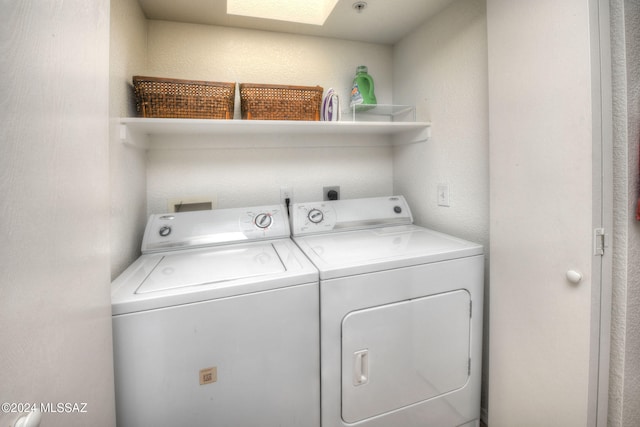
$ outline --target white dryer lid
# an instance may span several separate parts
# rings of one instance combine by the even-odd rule
[[[481,245],[464,240],[415,225],[405,225],[344,232],[337,232],[294,237],[295,241],[320,271],[320,278],[325,279],[365,273],[465,257],[483,254],[483,249]]]

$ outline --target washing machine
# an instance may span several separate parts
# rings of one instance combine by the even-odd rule
[[[292,206],[292,233],[294,240],[319,270],[320,281],[321,365],[321,418],[323,427],[361,426],[366,427],[446,427],[479,425],[480,405],[484,250],[480,245],[415,225],[408,204],[402,196],[361,199],[300,203]]]
[[[285,207],[271,206],[151,215],[145,230],[141,256],[112,283],[112,302],[117,423],[118,427],[180,426],[253,427],[320,426],[318,272],[290,239],[290,229]]]

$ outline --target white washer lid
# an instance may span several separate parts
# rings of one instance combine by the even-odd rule
[[[263,243],[262,244],[246,245],[230,248],[223,248],[201,251],[177,251],[164,254],[158,257],[157,262],[144,278],[136,291],[137,294],[155,292],[166,290],[206,284],[223,284],[231,280],[237,280],[252,277],[282,273],[287,271],[271,244]],[[156,259],[151,262],[152,266]]]
[[[321,279],[327,279],[440,261],[483,254],[483,249],[481,245],[421,227],[413,225],[398,226],[377,228],[346,232],[337,232],[295,237],[295,241],[319,270]]]
[[[177,251],[143,254],[117,278],[112,283],[112,313],[116,315],[234,296],[309,283],[318,283],[318,271],[290,239],[274,240]]]

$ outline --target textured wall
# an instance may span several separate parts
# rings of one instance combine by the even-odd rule
[[[640,224],[635,219],[633,213],[635,211],[637,199],[640,195],[640,188],[638,176],[638,153],[640,138],[640,0],[626,0],[625,5],[625,24],[627,59],[626,63],[627,75],[628,151],[628,165],[629,169],[627,209],[632,213],[629,217],[628,230],[627,301],[625,352],[625,375],[623,419],[623,427],[636,427],[640,421],[640,283]]]
[[[324,148],[305,148],[304,144],[325,145],[322,139],[312,136],[296,138],[303,148],[290,148],[292,137],[282,135],[270,137],[225,137],[222,148],[183,150],[151,150],[148,155],[148,214],[167,211],[167,202],[176,199],[213,199],[220,208],[279,203],[280,186],[293,186],[294,201],[321,200],[323,185],[340,185],[343,199],[392,194],[392,163],[390,146],[354,147],[351,139],[335,135],[325,136],[329,145],[342,138],[348,147]],[[357,64],[367,64],[376,84],[376,94],[380,103],[391,103],[392,49],[388,46],[268,32],[156,21],[149,21],[148,50],[148,71],[150,75],[190,79],[300,85],[320,85],[326,89],[333,87],[339,92],[344,107]],[[228,147],[236,143],[241,147],[251,145],[252,149]],[[236,118],[239,118],[239,99],[236,103]],[[373,137],[374,142],[379,145],[380,137]],[[271,147],[262,146],[267,141]]]
[[[636,0],[616,0],[611,2],[613,76],[614,148],[614,265],[609,408],[609,426],[614,427],[636,427],[640,416],[640,311],[640,226],[635,219],[636,202],[639,193],[638,176],[638,143],[640,139],[640,2]]]
[[[484,0],[459,0],[424,24],[394,47],[394,103],[416,105],[418,120],[429,120],[433,122],[432,138],[428,143],[396,147],[394,151],[394,192],[406,195],[411,206],[417,223],[483,244],[488,261],[488,217],[489,213],[488,162],[487,60],[486,13]],[[437,185],[447,183],[450,189],[450,207],[437,206]],[[487,343],[489,335],[485,332],[484,376],[488,371]],[[488,323],[488,279],[486,285],[485,308],[485,323]],[[483,408],[486,408],[486,380],[483,395]]]
[[[321,148],[280,148],[266,149],[256,148],[173,151],[169,150],[153,150],[149,152],[148,180],[149,184],[149,213],[167,211],[167,201],[184,197],[188,200],[201,198],[214,200],[220,208],[280,203],[280,186],[289,186],[293,188],[294,201],[322,200],[322,186],[329,185],[341,185],[341,198],[367,197],[391,194],[392,172],[389,147],[359,148],[341,147]]]
[[[627,164],[628,152],[626,133],[627,126],[626,101],[626,70],[624,24],[624,0],[611,0],[610,5],[612,35],[611,39],[612,59],[613,115],[614,141],[613,153],[614,165],[613,171],[614,187],[614,208],[617,213],[614,218],[613,251],[612,314],[609,397],[608,408],[608,425],[612,427],[622,427],[622,412],[624,377],[624,356],[626,297],[626,272],[627,254],[626,245],[629,216],[629,212],[626,208],[628,201],[628,168]]]
[[[421,224],[486,244],[488,240],[488,171],[487,50],[485,1],[480,0],[459,0],[429,21],[394,47],[394,103],[416,105],[418,120],[433,121],[432,138],[428,143],[402,146],[394,148],[394,190],[406,195],[412,204],[414,215]],[[437,187],[438,183],[448,183],[450,190],[450,207],[437,206]]]
[[[149,24],[148,53],[148,72],[155,76],[244,83],[256,83],[321,86],[325,89],[334,88],[344,103],[350,93],[352,80],[358,65],[367,65],[375,81],[376,93],[379,103],[390,103],[392,99],[391,73],[392,50],[390,46],[315,37],[213,26],[189,24],[151,20]],[[239,112],[239,103],[236,103],[236,112]]]
[[[86,413],[44,413],[41,425],[50,427],[115,426],[113,386],[109,260],[108,78],[109,60],[109,1],[55,0],[25,0],[17,2],[3,2],[0,17],[2,61],[0,87],[0,193],[1,197],[0,250],[0,401],[19,404],[30,403],[86,403]],[[13,426],[19,414],[2,410],[0,426]]]
[[[131,80],[133,75],[144,74],[146,68],[147,30],[147,22],[137,2],[129,0],[111,0],[110,60],[110,163],[111,215],[110,227],[111,261],[111,273],[113,279],[121,272],[139,255],[141,238],[146,221],[146,155],[144,151],[125,146],[119,141],[118,117],[135,116],[135,108],[132,95]]]

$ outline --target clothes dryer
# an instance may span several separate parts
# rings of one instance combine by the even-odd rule
[[[292,210],[292,233],[294,240],[320,271],[321,360],[321,418],[323,427],[342,427],[351,426],[374,427],[474,426],[479,424],[480,404],[484,249],[480,245],[414,225],[410,209],[403,196],[293,204]]]
[[[263,427],[268,426],[320,426],[318,272],[290,239],[289,224],[284,206],[261,207],[151,215],[145,231],[141,256],[112,283],[112,296],[117,424],[124,427],[175,426]]]

